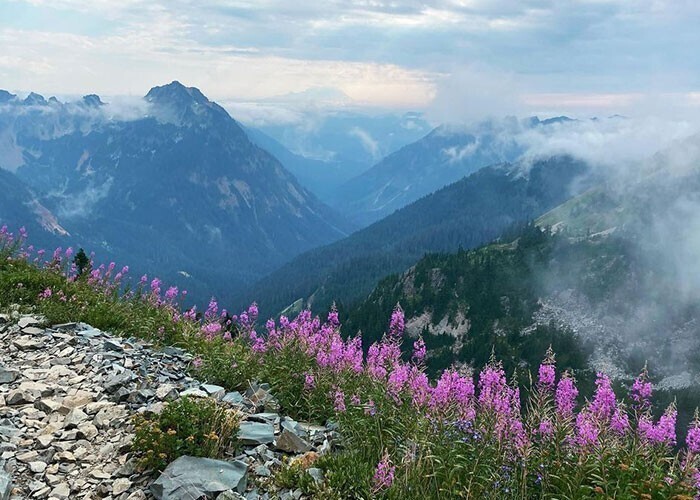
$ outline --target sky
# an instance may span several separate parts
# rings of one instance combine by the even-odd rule
[[[491,114],[558,113],[585,115],[648,113],[698,114],[700,107],[700,29],[700,3],[695,0],[401,0],[253,0],[0,0],[0,88],[23,92],[33,90],[49,95],[144,95],[150,87],[176,80],[199,88],[212,99],[242,103],[315,101],[321,104],[349,104],[380,109],[428,110],[438,121]]]

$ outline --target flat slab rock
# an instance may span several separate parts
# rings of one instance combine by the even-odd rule
[[[150,491],[157,500],[172,500],[208,498],[213,498],[216,494],[231,490],[242,494],[246,488],[246,477],[248,465],[240,460],[226,461],[184,456],[171,463],[151,486]]]

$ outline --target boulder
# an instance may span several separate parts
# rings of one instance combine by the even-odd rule
[[[171,463],[150,487],[151,492],[157,500],[176,500],[190,498],[213,498],[220,493],[231,490],[241,493],[245,492],[246,484],[247,465],[243,462],[236,460],[231,462],[187,456],[183,456]]]
[[[256,445],[272,443],[274,440],[274,424],[254,422],[242,422],[239,429],[238,438],[243,445]]]
[[[300,437],[286,429],[284,429],[277,439],[275,444],[277,449],[290,453],[295,453],[295,454],[307,452],[311,450],[311,446]]]

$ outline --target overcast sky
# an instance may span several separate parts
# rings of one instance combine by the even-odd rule
[[[0,0],[0,88],[56,94],[144,95],[151,86],[175,80],[198,87],[211,98],[232,101],[258,101],[323,86],[312,93],[326,100],[343,100],[342,93],[354,104],[401,109],[427,109],[448,116],[455,111],[517,113],[544,110],[577,113],[628,113],[634,109],[697,113],[700,106],[700,2],[693,0],[442,0],[420,1],[348,0]]]

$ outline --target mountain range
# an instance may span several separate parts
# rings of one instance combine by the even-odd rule
[[[362,226],[375,222],[403,207],[486,166],[507,162],[513,162],[526,152],[527,148],[519,139],[520,135],[539,128],[538,133],[545,134],[550,126],[571,121],[567,116],[542,120],[535,117],[525,119],[508,118],[501,120],[490,120],[467,126],[439,126],[420,139],[385,157],[371,168],[343,184],[333,204],[340,211]]]
[[[24,210],[38,203],[47,210],[43,216],[65,230],[53,232],[57,240],[95,251],[102,256],[131,264],[135,270],[152,269],[192,291],[201,299],[214,290],[222,297],[268,272],[299,253],[346,235],[352,227],[298,183],[274,156],[251,142],[243,129],[223,108],[206,98],[200,91],[175,82],[151,89],[139,104],[141,113],[128,119],[116,118],[98,96],[87,96],[77,103],[64,103],[32,94],[22,101],[6,92],[1,97],[0,126],[3,148],[0,162],[6,182],[21,183],[34,194],[25,193],[11,206]],[[1,212],[0,219],[13,223],[19,220],[9,212]]]
[[[239,306],[256,299],[266,314],[275,314],[294,303],[296,308],[307,306],[319,311],[326,309],[333,301],[348,305],[365,297],[382,277],[405,270],[428,252],[449,251],[479,246],[497,237],[508,227],[537,217],[585,189],[593,179],[585,163],[563,156],[529,162],[506,163],[486,167],[399,210],[378,222],[330,245],[308,251],[248,288],[238,301]]]

